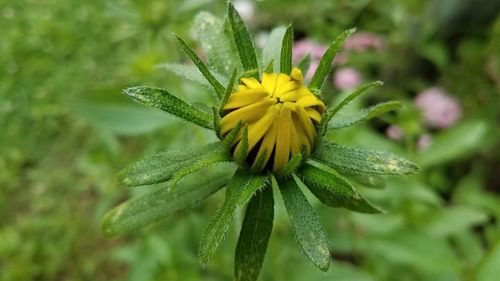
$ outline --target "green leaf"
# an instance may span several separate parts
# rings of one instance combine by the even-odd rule
[[[267,177],[252,175],[247,173],[240,169],[234,175],[228,184],[226,190],[226,199],[221,209],[215,218],[207,227],[200,242],[199,255],[201,263],[205,265],[215,253],[224,239],[231,224],[233,217],[233,213],[238,209],[245,205],[257,191],[267,185],[268,181]]]
[[[174,151],[161,152],[133,163],[127,167],[118,174],[118,180],[123,184],[129,186],[135,186],[148,185],[167,181],[173,177],[179,170],[187,169],[193,169],[192,166],[199,162],[205,163],[203,167],[216,162],[228,161],[229,157],[225,148],[221,142],[215,142],[195,149]],[[210,163],[207,163],[207,158]]]
[[[224,96],[225,90],[221,83],[214,77],[205,64],[198,56],[184,41],[184,40],[175,34],[173,34],[178,41],[181,47],[185,53],[189,56],[193,63],[197,66],[199,70],[207,80],[211,84],[214,89],[216,93],[216,97],[220,100]]]
[[[293,26],[290,24],[287,28],[286,32],[283,38],[281,50],[280,63],[280,72],[286,74],[290,74],[292,69],[292,52],[294,35]]]
[[[403,158],[387,152],[382,152],[357,148],[350,148],[335,144],[325,143],[321,143],[315,151],[312,157],[316,160],[329,166],[337,170],[344,171],[349,171],[361,173],[384,175],[397,175],[414,173],[418,171],[418,167],[413,163]]]
[[[171,182],[175,184],[184,177],[196,171],[201,169],[212,165],[216,163],[224,162],[228,162],[229,158],[227,155],[226,151],[219,151],[221,152],[212,153],[208,154],[204,157],[189,166],[184,167],[178,170],[172,177]]]
[[[354,99],[367,90],[373,87],[383,85],[383,82],[379,81],[373,81],[375,82],[366,83],[360,86],[344,99],[337,105],[334,107],[328,110],[322,120],[320,126],[321,130],[320,135],[324,135],[328,126],[328,124],[333,117],[345,106]]]
[[[358,123],[377,117],[389,111],[392,111],[401,108],[401,103],[397,101],[390,101],[388,102],[380,103],[365,109],[361,110],[361,112],[355,115],[347,116],[342,116],[339,114],[335,116],[337,117],[332,119],[328,125],[330,129],[337,129],[351,126]]]
[[[243,134],[241,142],[242,146],[241,145],[241,150],[234,155],[235,162],[239,164],[239,165],[243,165],[244,164],[249,151],[248,150],[249,146],[248,137],[248,128],[246,125],[243,129]]]
[[[148,106],[160,109],[180,118],[205,128],[209,129],[213,129],[213,121],[211,115],[178,98],[167,91],[163,89],[143,86],[126,88],[123,93]]]
[[[311,55],[309,54],[307,54],[300,60],[298,64],[298,68],[300,69],[304,76],[307,76],[307,73],[310,67],[311,61]]]
[[[225,22],[222,20],[207,12],[201,12],[196,16],[195,23],[195,31],[197,39],[199,40],[208,60],[208,65],[214,68],[219,72],[229,76],[234,68],[238,71],[242,70],[241,62],[240,62],[236,47],[233,40],[230,29],[226,29]]]
[[[351,184],[341,176],[331,169],[322,169],[322,167],[317,165],[313,166],[313,162],[310,162],[303,165],[303,167],[298,172],[303,182],[316,197],[324,204],[331,207],[340,207],[359,212],[366,213],[380,213],[380,210],[368,202],[357,192],[356,192]]]
[[[224,147],[228,150],[230,150],[232,147],[243,125],[242,121],[240,119],[236,125],[226,136],[223,141]]]
[[[305,254],[312,262],[316,266],[322,270],[327,271],[331,262],[330,253],[327,239],[324,231],[314,210],[300,189],[297,183],[299,180],[294,174],[293,178],[279,178],[278,183],[286,209],[288,213],[296,238]]]
[[[331,65],[337,53],[341,50],[343,45],[345,41],[350,35],[357,30],[353,28],[348,30],[347,30],[340,34],[331,44],[321,59],[318,67],[312,78],[310,84],[307,86],[312,89],[321,89],[325,79],[330,71]]]
[[[219,109],[219,113],[221,117],[224,115],[224,111],[223,108],[229,99],[233,91],[234,85],[236,81],[237,71],[238,70],[234,69],[227,86],[226,89],[226,91],[221,102],[220,108]]]
[[[498,266],[500,263],[500,240],[498,240],[495,245],[492,246],[477,267],[476,272],[476,279],[472,280],[485,281],[497,281],[500,274],[500,267]]]
[[[247,71],[258,69],[258,65],[254,46],[253,45],[252,39],[245,25],[240,16],[232,4],[228,1],[228,16],[232,31],[233,31],[234,41],[236,45],[244,70]],[[253,75],[257,80],[259,75],[257,73]]]
[[[378,175],[362,174],[357,173],[350,171],[339,171],[340,174],[358,184],[365,187],[369,188],[380,189],[384,189],[385,187],[385,182],[384,178]]]
[[[299,154],[297,154],[292,157],[287,163],[287,164],[278,171],[277,170],[277,175],[282,176],[287,176],[293,174],[298,167],[302,164],[303,158],[303,153]]]
[[[273,69],[280,69],[280,62],[282,46],[282,42],[287,29],[282,26],[273,29],[270,34],[263,48],[262,57],[262,65],[269,65],[273,60]]]
[[[211,85],[195,65],[188,65],[176,63],[162,63],[164,64],[159,64],[155,66],[156,68],[163,69],[172,73],[180,77],[197,83],[201,85],[211,89],[213,88]],[[222,83],[226,82],[226,78],[215,72],[211,74],[213,74],[216,79]]]
[[[168,188],[163,188],[130,200],[120,205],[109,212],[105,217],[102,224],[102,230],[106,235],[113,236],[128,233],[152,223],[193,205],[201,201],[221,188],[227,183],[229,176],[227,171],[221,171],[205,175],[206,182],[200,183],[199,176],[188,177],[179,182],[176,186],[171,186]]]
[[[235,260],[235,266],[234,268],[236,281],[252,281],[257,280],[261,268],[263,263],[273,225],[274,211],[274,205],[273,194],[271,186],[267,186],[256,193],[249,202],[245,212],[245,216],[240,233],[236,249]]]

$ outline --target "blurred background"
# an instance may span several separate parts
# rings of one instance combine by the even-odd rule
[[[128,163],[160,150],[206,143],[215,138],[209,132],[137,104],[121,95],[122,88],[132,85],[164,87],[178,96],[202,105],[209,103],[208,90],[201,85],[184,80],[154,65],[166,62],[187,63],[187,59],[177,47],[170,33],[178,33],[196,47],[195,15],[203,10],[223,17],[226,2],[211,0],[108,0],[67,1],[61,0],[1,0],[0,9],[0,280],[184,280],[232,280],[234,250],[241,216],[236,221],[227,240],[216,259],[203,269],[197,261],[197,247],[202,231],[224,198],[221,191],[201,205],[125,237],[107,239],[100,231],[100,222],[105,212],[124,200],[146,191],[142,189],[129,190],[117,184],[115,174]],[[295,243],[281,200],[277,200],[275,225],[260,280],[314,281],[319,280],[500,280],[500,0],[373,0],[301,1],[275,0],[270,1],[235,1],[235,5],[247,22],[258,46],[262,46],[272,28],[293,22],[295,29],[295,56],[311,53],[311,68],[315,67],[325,48],[342,30],[356,26],[359,30],[348,42],[334,64],[332,76],[324,92],[327,101],[332,102],[362,82],[382,79],[384,86],[366,95],[353,109],[391,99],[402,101],[404,108],[398,112],[356,127],[334,131],[327,138],[340,143],[390,151],[406,156],[419,164],[422,170],[418,175],[386,179],[385,190],[376,190],[359,187],[360,191],[388,212],[381,215],[367,215],[323,207],[311,198],[329,235],[334,263],[326,275],[312,266]]]

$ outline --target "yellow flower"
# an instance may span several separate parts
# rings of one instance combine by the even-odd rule
[[[302,72],[297,68],[293,68],[291,75],[271,73],[264,73],[261,82],[254,78],[241,78],[241,83],[237,91],[231,94],[228,101],[223,108],[225,114],[220,123],[220,131],[222,136],[228,134],[240,121],[247,127],[248,141],[247,162],[251,164],[253,169],[262,169],[269,166],[274,172],[281,168],[295,155],[300,153],[304,146],[308,155],[313,148],[317,133],[316,128],[322,117],[325,107],[322,101],[304,86]],[[234,143],[235,147],[234,154],[238,153],[242,148],[242,133],[240,132]],[[261,163],[262,167],[255,167]]]

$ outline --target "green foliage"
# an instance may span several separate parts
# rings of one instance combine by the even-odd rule
[[[288,178],[278,179],[278,183],[282,198],[290,219],[295,235],[296,239],[306,256],[310,259],[313,264],[323,271],[327,271],[331,263],[330,252],[326,235],[323,228],[320,223],[317,215],[312,207],[309,203],[297,184],[300,180],[295,176]]]
[[[350,148],[335,144],[325,143],[321,143],[314,152],[313,159],[326,164],[341,171],[348,171],[379,175],[401,175],[414,173],[418,171],[418,167],[413,163],[405,159],[390,153],[386,152],[373,151],[359,148]]]
[[[203,235],[200,243],[199,252],[200,261],[204,264],[206,264],[216,252],[223,241],[231,225],[233,218],[233,213],[238,209],[244,206],[252,197],[257,191],[268,185],[268,179],[263,176],[253,176],[248,174],[240,169],[236,172],[231,180],[227,183],[226,192],[226,198],[222,207],[219,211],[217,215],[207,227]]]
[[[164,89],[141,86],[131,87],[124,90],[123,93],[143,103],[148,106],[160,109],[180,118],[211,130],[213,127],[212,117],[208,113],[204,112],[174,96]]]
[[[272,62],[273,69],[280,69],[281,63],[281,56],[282,44],[284,37],[285,33],[287,32],[287,28],[281,26],[275,28],[270,32],[269,37],[266,42],[263,48],[262,55],[262,65],[265,66],[270,65]]]
[[[280,61],[280,72],[286,74],[290,74],[292,69],[292,51],[294,34],[293,33],[293,26],[290,24],[287,28],[282,40],[281,50]]]
[[[364,109],[356,115],[349,116],[333,115],[335,116],[328,125],[328,129],[337,129],[351,126],[361,122],[363,122],[379,116],[385,113],[401,108],[401,103],[397,101],[390,101],[388,102],[380,103]]]
[[[322,166],[320,165],[313,166],[313,164],[307,164],[298,172],[302,180],[312,193],[323,203],[331,207],[343,207],[355,211],[366,213],[379,213],[380,211],[368,202],[358,193],[354,189],[352,185],[333,170],[324,168],[324,169],[318,168]]]
[[[272,189],[269,185],[256,193],[249,202],[245,212],[245,216],[242,225],[236,249],[234,271],[235,269],[235,280],[242,281],[252,281],[257,280],[262,266],[273,226],[274,212],[274,202]]]
[[[344,43],[349,36],[357,30],[353,28],[345,31],[336,38],[331,44],[321,59],[319,65],[312,78],[308,86],[309,88],[314,89],[321,89],[326,78],[330,71],[331,65],[335,57],[339,52],[344,44]]]
[[[136,186],[147,185],[164,182],[174,178],[179,179],[188,172],[192,172],[214,163],[219,162],[228,161],[228,155],[224,147],[221,142],[217,142],[189,150],[184,149],[177,151],[173,151],[161,152],[149,157],[143,159],[131,164],[119,173],[118,180],[123,184],[129,186]]]
[[[191,206],[206,198],[224,186],[229,178],[229,173],[226,171],[217,171],[219,172],[205,174],[207,182],[201,186],[198,177],[191,177],[174,184],[168,184],[153,192],[148,193],[123,203],[105,215],[102,225],[103,232],[107,235],[112,236],[126,234],[166,217]]]

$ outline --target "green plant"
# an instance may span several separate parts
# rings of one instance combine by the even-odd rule
[[[204,77],[213,90],[215,102],[211,114],[174,96],[164,89],[140,86],[124,89],[125,94],[149,106],[163,110],[184,120],[215,132],[220,141],[190,149],[162,152],[132,164],[123,170],[117,178],[126,186],[139,186],[160,184],[154,191],[124,203],[107,214],[103,222],[103,232],[110,236],[128,233],[201,201],[225,186],[226,190],[225,202],[215,218],[208,226],[202,238],[199,250],[201,263],[206,264],[219,248],[231,224],[234,212],[246,206],[246,212],[236,250],[234,274],[237,280],[257,280],[273,225],[274,207],[273,189],[279,190],[290,219],[297,240],[306,256],[321,270],[327,271],[331,262],[330,250],[326,236],[315,212],[300,189],[306,187],[325,205],[366,213],[380,213],[379,209],[363,198],[354,188],[349,179],[367,182],[381,182],[379,175],[398,175],[414,173],[418,170],[416,165],[401,157],[388,153],[348,147],[324,141],[323,137],[328,130],[350,126],[400,107],[398,102],[387,102],[366,109],[357,116],[344,119],[337,113],[352,100],[371,88],[382,85],[379,81],[368,83],[355,90],[337,105],[326,108],[321,100],[321,90],[335,56],[354,29],[347,30],[336,38],[325,53],[310,83],[305,87],[300,69],[292,67],[293,29],[291,25],[284,31],[282,39],[268,43],[265,48],[263,60],[260,64],[247,28],[233,6],[229,2],[227,20],[222,21],[207,13],[200,14],[196,21],[201,34],[200,39],[209,61],[207,66],[180,37],[175,36],[181,47],[194,63],[195,67],[171,64],[163,65],[167,69],[191,80],[200,81]],[[233,162],[236,169],[202,169],[222,162]],[[269,104],[256,110],[251,107],[267,98]],[[204,174],[204,181],[187,176],[195,172]],[[244,98],[239,106],[229,106],[242,94]],[[262,135],[275,125],[274,134]],[[237,80],[241,82],[237,91],[233,89]],[[272,72],[275,68],[281,69],[277,75]],[[285,83],[291,87],[285,94]],[[294,130],[298,140],[292,138]],[[264,149],[260,154],[255,149]],[[274,109],[277,113],[268,115]],[[272,142],[266,146],[266,140]]]

